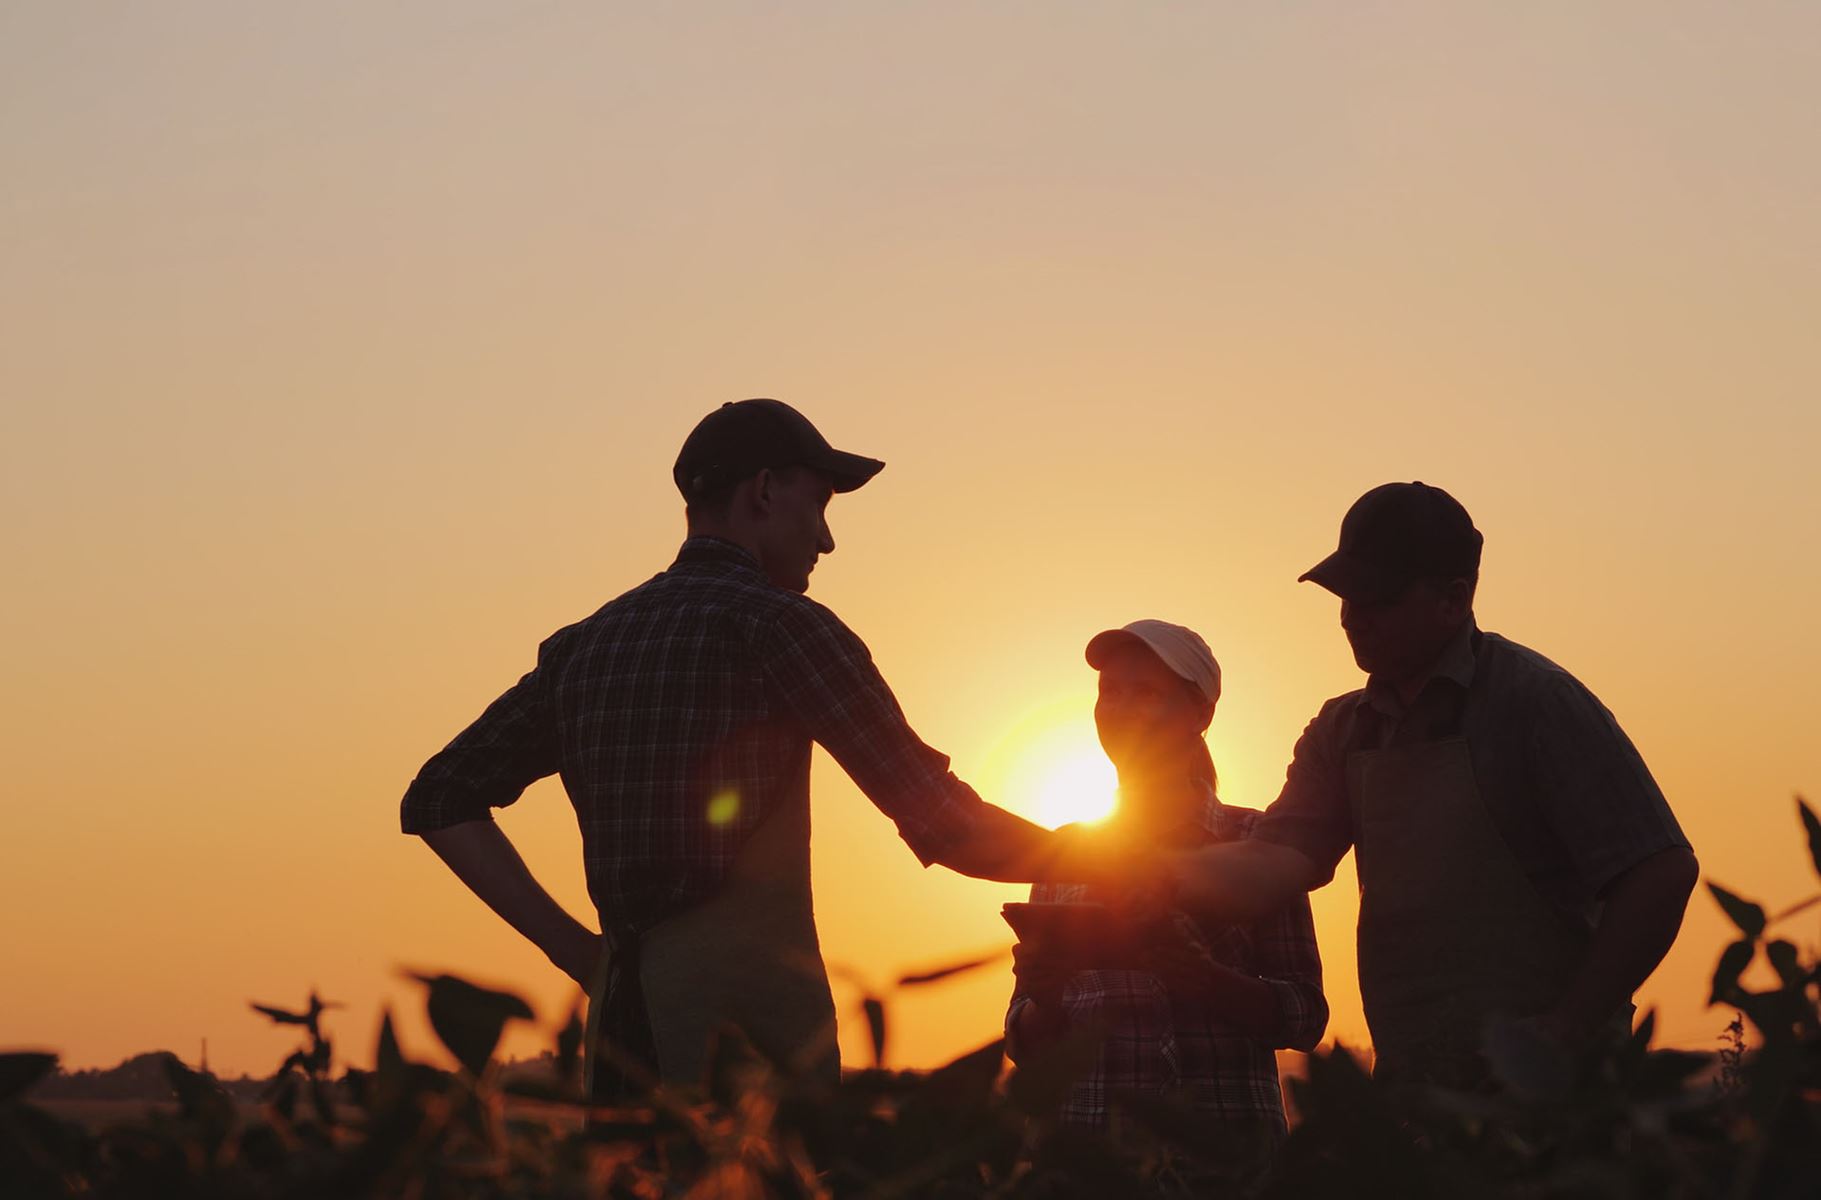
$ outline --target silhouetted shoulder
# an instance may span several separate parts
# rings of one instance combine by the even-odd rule
[[[1568,675],[1567,671],[1557,663],[1540,653],[1498,633],[1486,632],[1482,634],[1488,655],[1502,660],[1507,668],[1520,673],[1532,675]]]
[[[790,591],[780,588],[774,588],[775,595],[774,614],[780,619],[789,619],[813,622],[825,622],[842,623],[837,615],[829,608],[805,594]]]
[[[1312,720],[1312,724],[1330,722],[1349,714],[1365,699],[1366,691],[1361,687],[1334,697],[1325,702]]]
[[[1566,669],[1544,655],[1499,634],[1484,632],[1479,667],[1488,673],[1488,684],[1522,699],[1539,699],[1568,692],[1591,694],[1584,684]]]
[[[781,589],[773,589],[775,597],[766,607],[763,619],[782,641],[803,643],[836,642],[851,650],[867,653],[864,643],[831,609],[805,595]]]
[[[544,639],[539,648],[540,661],[558,657],[594,636],[605,626],[635,607],[666,580],[665,574],[659,574],[603,604],[592,613],[558,629]]]
[[[1365,701],[1366,693],[1363,687],[1334,697],[1326,701],[1307,724],[1296,745],[1297,756],[1308,754],[1328,755],[1333,753],[1335,746],[1348,735],[1358,710]]]

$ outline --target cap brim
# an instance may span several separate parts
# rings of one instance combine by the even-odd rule
[[[1115,649],[1123,646],[1134,645],[1149,647],[1142,637],[1126,629],[1110,629],[1095,635],[1086,646],[1085,657],[1088,665],[1095,670],[1101,670]]]
[[[1299,577],[1298,582],[1311,581],[1346,600],[1363,603],[1381,600],[1397,594],[1405,582],[1380,567],[1363,561],[1343,551],[1336,551]]]
[[[883,469],[885,464],[879,460],[832,449],[808,465],[828,476],[835,492],[842,493],[854,491],[869,481]]]

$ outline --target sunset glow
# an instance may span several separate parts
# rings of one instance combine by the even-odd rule
[[[1041,823],[1053,827],[1076,822],[1090,823],[1105,819],[1115,810],[1117,777],[1111,764],[1097,748],[1092,751],[1078,751],[1056,759],[1044,770],[1035,789],[1037,797],[1036,819]]]
[[[10,4],[0,18],[0,329],[0,559],[0,738],[10,821],[0,859],[1,958],[0,1047],[47,1047],[80,1068],[167,1046],[232,1071],[270,1072],[293,1043],[245,1005],[332,999],[338,1051],[361,1065],[388,1003],[411,1055],[437,1053],[401,963],[520,989],[543,1023],[512,1027],[505,1053],[537,1054],[576,1004],[576,988],[398,827],[398,799],[420,765],[535,663],[539,641],[668,566],[685,531],[670,467],[688,430],[723,400],[772,395],[798,406],[834,444],[887,462],[877,481],[828,505],[833,539],[809,592],[863,638],[916,732],[986,799],[1050,826],[1105,814],[1114,778],[1094,736],[1089,637],[1145,616],[1204,634],[1225,671],[1210,740],[1225,802],[1262,809],[1276,797],[1298,735],[1326,700],[1360,685],[1335,598],[1296,577],[1332,550],[1346,506],[1382,481],[1424,479],[1459,496],[1486,537],[1479,621],[1562,664],[1614,711],[1666,792],[1707,873],[1777,904],[1809,894],[1810,864],[1788,837],[1792,792],[1818,795],[1821,360],[1811,325],[1821,306],[1821,6],[1578,5],[588,4],[255,5],[199,0],[181,5]],[[833,760],[818,749],[811,768],[816,915],[825,956],[880,981],[1009,945],[999,906],[1029,891],[924,867]],[[893,999],[893,1065],[932,1066],[1000,1035],[1012,975],[999,965]],[[1716,952],[1736,933],[1704,892],[1640,1000],[1664,1042],[1709,1049],[1731,1014],[1705,1005]],[[497,817],[551,893],[593,927],[575,813],[549,779]],[[1338,1039],[1361,1044],[1351,859],[1313,899]],[[867,1059],[865,1025],[843,1012],[845,1057]],[[724,795],[709,815],[736,826],[750,797]]]
[[[1099,745],[1092,718],[1094,673],[1083,664],[1079,666],[1078,690],[1033,707],[1008,722],[974,782],[992,801],[1047,827],[1105,819],[1116,807],[1117,774]],[[1072,670],[1078,660],[1069,655],[1062,663]]]

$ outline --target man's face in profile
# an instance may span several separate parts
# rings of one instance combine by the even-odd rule
[[[1101,746],[1121,772],[1140,772],[1175,762],[1200,736],[1209,723],[1205,705],[1198,702],[1186,680],[1176,674],[1142,643],[1134,642],[1112,651],[1099,672],[1095,720]]]
[[[1467,587],[1464,581],[1421,580],[1406,586],[1399,594],[1384,600],[1341,600],[1341,623],[1359,668],[1367,673],[1399,680],[1413,677],[1434,664],[1468,612]]]
[[[826,519],[826,508],[834,492],[829,478],[813,470],[798,468],[770,472],[768,486],[771,501],[764,528],[764,569],[773,585],[800,593],[808,591],[809,577],[821,555],[832,553],[835,547]]]

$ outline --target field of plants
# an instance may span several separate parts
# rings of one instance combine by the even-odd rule
[[[1820,894],[1775,912],[1711,883],[1709,889],[1740,935],[1719,954],[1709,1001],[1737,1011],[1733,1043],[1715,1055],[1652,1049],[1648,1015],[1628,1042],[1557,1070],[1518,1045],[1488,1044],[1498,1089],[1473,1093],[1386,1090],[1342,1047],[1311,1056],[1306,1079],[1290,1081],[1300,1121],[1274,1163],[1263,1171],[1235,1172],[1244,1156],[1191,1112],[1155,1098],[1129,1098],[1112,1139],[1056,1134],[1051,1118],[1071,1079],[1096,1050],[1091,1030],[1075,1034],[1043,1059],[1006,1075],[998,1042],[931,1072],[853,1071],[834,1089],[799,1081],[734,1035],[722,1039],[705,1084],[692,1091],[655,1090],[639,1106],[589,1110],[579,1096],[582,1026],[573,1020],[559,1038],[547,1073],[504,1072],[493,1058],[507,1022],[533,1016],[522,999],[447,976],[423,977],[428,1019],[460,1067],[449,1072],[403,1058],[387,1019],[379,1030],[374,1071],[335,1071],[318,1000],[299,1012],[259,1006],[267,1018],[297,1028],[301,1041],[250,1115],[215,1079],[165,1058],[175,1105],[97,1129],[33,1104],[32,1088],[56,1066],[51,1054],[0,1054],[0,1195],[7,1197],[203,1197],[224,1200],[335,1197],[483,1198],[1042,1197],[1694,1197],[1811,1200],[1821,1194],[1821,960],[1781,935],[1782,924],[1821,905]],[[1798,799],[1803,832],[1821,878],[1821,820]],[[889,1011],[876,997],[864,1006],[876,1047],[883,1044]],[[1775,972],[1776,986],[1750,991],[1740,979],[1759,960]]]

